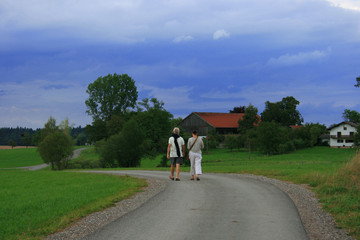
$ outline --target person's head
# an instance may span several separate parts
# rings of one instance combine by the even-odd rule
[[[176,127],[173,129],[173,133],[179,135],[180,131],[180,129]]]
[[[198,134],[197,130],[193,130],[192,134],[194,138],[195,137],[198,135]]]

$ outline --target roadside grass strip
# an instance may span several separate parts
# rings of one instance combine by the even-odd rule
[[[44,163],[39,154],[37,150],[37,148],[22,148],[20,149],[1,149],[0,152],[0,168],[8,168],[21,167],[39,165]]]
[[[93,212],[102,210],[113,205],[116,202],[129,197],[146,186],[146,180],[125,176],[120,176],[100,174],[79,173],[69,172],[31,171],[13,170],[0,170],[0,180],[1,184],[0,191],[0,239],[39,239],[52,233],[64,228],[76,220]]]
[[[351,235],[355,237],[355,239],[360,239],[360,153],[358,152],[351,161],[346,164],[334,174],[326,176],[327,177],[318,178],[318,184],[314,187],[319,195],[324,208],[333,215],[335,216],[339,227],[348,229]]]

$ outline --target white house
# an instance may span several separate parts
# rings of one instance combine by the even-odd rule
[[[342,147],[344,148],[353,147],[354,145],[354,134],[357,132],[357,128],[359,124],[351,122],[342,122],[340,123],[332,126],[328,129],[330,132],[330,141],[329,143],[330,147],[334,147],[338,148]]]

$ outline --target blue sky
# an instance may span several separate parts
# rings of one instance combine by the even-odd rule
[[[90,124],[92,120],[86,113],[87,86],[99,77],[114,73],[121,74],[126,73],[135,80],[139,93],[139,99],[155,97],[165,102],[165,108],[176,117],[185,117],[193,111],[214,112],[227,112],[235,106],[254,104],[262,113],[266,101],[274,102],[291,95],[301,102],[298,108],[306,122],[322,123],[328,126],[341,121],[344,108],[360,111],[360,89],[354,87],[356,77],[360,76],[360,0],[348,0],[230,0],[217,1],[211,0],[120,0],[76,0],[1,0],[0,8],[0,127],[42,127],[51,115],[59,122],[67,118],[76,126]]]

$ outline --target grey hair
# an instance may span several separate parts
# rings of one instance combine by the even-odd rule
[[[173,129],[173,133],[179,135],[180,131],[181,130],[177,127],[176,127]]]

